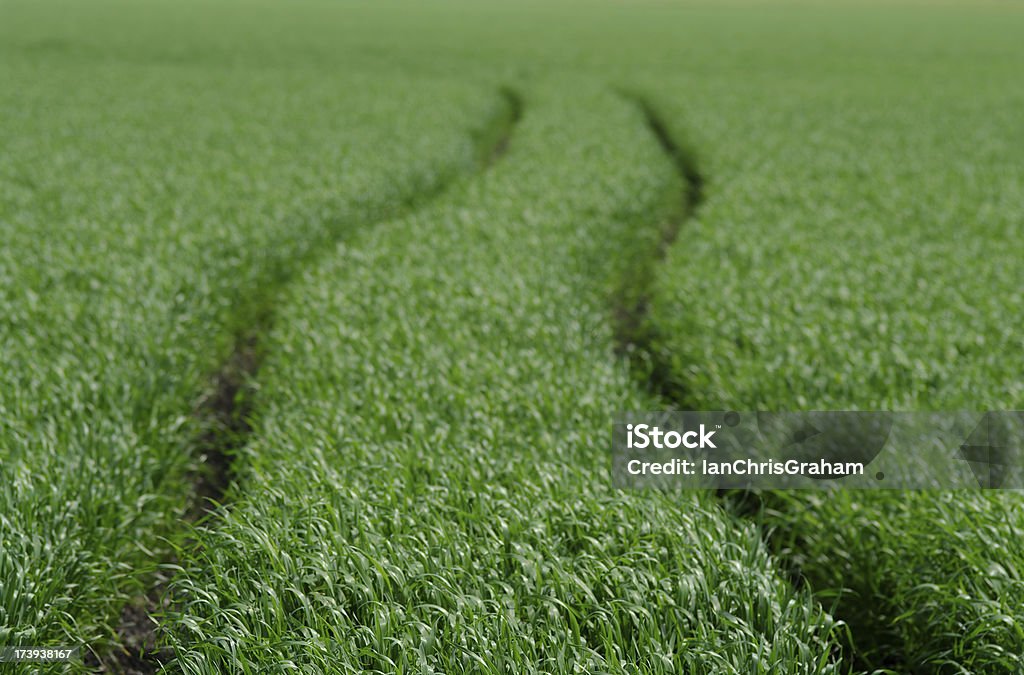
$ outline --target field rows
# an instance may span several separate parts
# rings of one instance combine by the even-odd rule
[[[301,655],[306,668],[380,672],[415,670],[611,670],[739,672],[754,659],[770,664],[805,662],[807,673],[829,661],[829,621],[809,598],[786,588],[752,526],[739,524],[709,499],[620,494],[609,488],[601,441],[607,417],[617,408],[644,405],[625,370],[612,358],[607,303],[613,277],[605,261],[646,252],[634,235],[649,228],[651,214],[673,209],[664,196],[677,193],[678,179],[635,106],[615,95],[577,85],[569,97],[548,86],[530,89],[525,115],[505,159],[487,174],[413,215],[364,231],[305,275],[283,304],[259,393],[265,405],[251,444],[240,455],[242,469],[229,512],[202,531],[171,591],[183,615],[171,615],[185,672],[218,672],[237,659],[257,672]],[[721,616],[697,609],[718,604]]]
[[[83,671],[256,672],[1014,673],[1024,671],[1024,521],[1018,494],[913,492],[712,494],[613,490],[606,446],[615,412],[660,409],[1003,409],[1024,407],[1020,208],[1024,201],[1020,12],[994,3],[935,7],[704,2],[570,3],[271,3],[222,0],[206,5],[0,1],[0,354],[0,645],[86,645]]]

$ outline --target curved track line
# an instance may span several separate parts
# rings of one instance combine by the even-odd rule
[[[655,347],[657,336],[654,326],[648,321],[650,296],[657,269],[665,259],[669,249],[677,239],[684,224],[691,219],[704,200],[704,178],[692,153],[674,139],[666,123],[649,100],[636,93],[621,92],[623,96],[635,104],[643,115],[646,124],[662,150],[674,166],[677,176],[676,184],[671,188],[677,193],[672,196],[675,206],[659,226],[659,234],[656,247],[651,253],[654,264],[642,266],[642,271],[621,280],[614,309],[614,329],[619,353],[627,355],[635,372],[641,374],[645,384],[656,396],[677,405],[683,405],[688,398],[685,388],[672,377],[670,366]]]
[[[345,228],[335,227],[328,231],[323,241],[309,247],[285,269],[274,272],[259,285],[261,293],[250,298],[236,313],[241,328],[236,332],[232,351],[210,377],[207,392],[192,415],[199,420],[200,433],[192,442],[192,453],[200,467],[193,480],[194,490],[189,496],[188,521],[194,522],[211,517],[222,503],[233,480],[232,458],[247,442],[253,431],[255,381],[265,357],[264,339],[274,322],[275,306],[282,291],[303,267],[314,263],[319,254],[341,239]],[[422,208],[448,191],[453,185],[469,176],[478,175],[495,165],[507,152],[513,134],[523,115],[523,99],[515,90],[503,86],[499,91],[503,104],[499,113],[471,133],[475,149],[476,166],[465,172],[455,172],[433,188],[383,210],[368,226],[403,216]],[[170,654],[157,648],[160,628],[150,615],[163,609],[162,592],[167,578],[156,579],[149,592],[124,608],[118,630],[122,650],[101,661],[104,670],[132,675],[145,675],[158,672]]]
[[[658,267],[665,260],[669,247],[676,241],[685,222],[691,218],[704,200],[704,179],[692,154],[676,142],[666,124],[649,101],[638,95],[623,92],[624,96],[634,102],[643,114],[649,128],[664,152],[674,165],[678,175],[678,205],[661,227],[657,248],[652,254],[655,264],[636,277],[623,280],[629,287],[620,289],[618,298],[634,298],[633,303],[617,306],[615,310],[617,340],[620,352],[627,355],[632,369],[649,389],[654,394],[668,405],[680,409],[692,408],[689,392],[684,383],[674,376],[666,354],[658,347],[659,337],[656,329],[649,320],[649,297]],[[773,548],[770,534],[756,518],[765,505],[762,495],[748,491],[720,490],[717,494],[726,502],[725,506],[738,516],[751,519],[761,527],[762,539],[770,552]],[[874,670],[880,665],[866,663],[851,631],[847,630],[841,637],[842,652],[836,656],[852,670],[863,671]],[[780,563],[780,574],[787,576],[792,584],[798,587],[805,584],[798,570],[792,567],[792,562],[773,554]]]
[[[231,480],[230,460],[234,452],[244,446],[252,432],[253,394],[254,380],[264,360],[263,338],[273,324],[275,307],[281,291],[294,279],[299,270],[314,263],[321,252],[342,239],[342,228],[334,228],[323,241],[311,247],[283,273],[262,286],[267,289],[239,314],[248,319],[237,335],[232,352],[210,379],[209,393],[196,412],[206,430],[195,444],[196,456],[205,457],[206,473],[198,478],[193,501],[200,517],[213,510],[223,498]],[[500,92],[503,103],[502,110],[471,134],[476,149],[477,164],[471,172],[457,172],[426,192],[415,195],[406,202],[388,209],[364,227],[403,216],[421,209],[442,195],[456,183],[470,175],[478,175],[493,166],[507,151],[512,135],[522,116],[522,98],[511,89],[502,88]]]

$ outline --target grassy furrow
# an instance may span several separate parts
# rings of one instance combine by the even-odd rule
[[[677,404],[691,409],[1020,409],[1023,403],[1024,342],[1013,318],[1022,314],[1020,214],[1024,173],[1018,160],[1024,139],[1015,115],[1023,90],[1012,64],[1024,55],[1009,43],[1009,25],[1021,26],[1020,16],[981,12],[957,30],[957,47],[936,57],[951,29],[921,31],[901,47],[880,40],[862,49],[887,47],[895,55],[888,70],[859,75],[849,70],[860,50],[822,59],[798,82],[775,73],[770,62],[738,92],[722,81],[678,78],[680,95],[663,97],[669,118],[684,122],[697,140],[710,177],[707,202],[669,253],[659,273],[651,306],[652,358],[677,393]],[[837,597],[836,616],[849,622],[862,666],[906,672],[1019,672],[1024,666],[1024,550],[1017,544],[1024,522],[1018,494],[859,493],[852,494],[766,495],[764,519],[775,548],[828,604]],[[990,65],[987,49],[1003,50],[1007,59]],[[911,17],[894,11],[886,16],[897,25]],[[937,27],[953,17],[939,12]]]
[[[428,208],[348,240],[292,288],[276,326],[259,392],[260,419],[251,444],[239,455],[240,479],[223,516],[200,529],[170,592],[177,611],[164,620],[175,632],[176,667],[190,673],[242,672],[574,672],[834,672],[832,622],[816,605],[781,581],[753,526],[735,521],[706,496],[630,494],[610,489],[606,454],[610,416],[618,409],[649,406],[614,353],[606,302],[621,260],[648,250],[636,240],[658,238],[650,223],[677,206],[679,179],[636,107],[583,81],[531,89],[524,119],[503,163]]]
[[[0,604],[0,645],[80,644],[103,654],[115,640],[121,609],[143,586],[182,530],[180,519],[188,505],[196,459],[189,450],[202,422],[190,414],[214,370],[263,297],[308,251],[397,209],[476,165],[475,133],[506,112],[506,102],[473,83],[368,75],[328,75],[318,69],[254,69],[145,63],[165,43],[137,46],[137,63],[127,59],[60,60],[59,55],[5,46],[0,97],[0,225],[5,237],[0,253]]]

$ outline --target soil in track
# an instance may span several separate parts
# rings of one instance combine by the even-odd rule
[[[238,327],[232,350],[208,379],[207,390],[193,414],[200,430],[191,445],[197,468],[192,478],[193,490],[188,497],[187,521],[193,523],[215,516],[217,507],[224,503],[233,479],[232,463],[237,451],[245,446],[252,432],[255,409],[255,383],[265,355],[265,337],[273,324],[275,304],[281,292],[301,269],[315,262],[316,256],[341,238],[345,228],[331,228],[327,240],[305,248],[306,253],[260,284],[260,292],[251,296],[238,310]],[[174,655],[160,646],[160,628],[154,616],[167,609],[163,593],[169,574],[163,566],[149,582],[149,588],[123,609],[118,627],[121,649],[100,659],[89,656],[86,664],[105,672],[126,675],[147,675],[158,672]],[[523,115],[523,99],[515,90],[506,87],[499,89],[503,102],[501,111],[473,134],[476,156],[475,173],[479,174],[496,164],[508,150],[512,136]],[[418,210],[440,196],[466,175],[460,174],[381,213],[373,222],[382,222]],[[170,560],[164,563],[169,568],[175,561]]]

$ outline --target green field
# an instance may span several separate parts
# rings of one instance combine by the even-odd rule
[[[1024,503],[1016,492],[791,492],[728,494],[614,490],[608,450],[612,417],[622,410],[999,410],[1024,408],[1023,254],[1024,156],[1024,7],[1013,2],[708,0],[497,2],[44,1],[0,0],[0,647],[81,645],[85,659],[40,672],[229,672],[1024,673]]]

